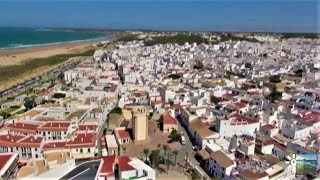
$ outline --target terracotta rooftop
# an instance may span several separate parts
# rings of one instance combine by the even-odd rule
[[[93,124],[79,124],[78,127],[79,132],[80,131],[84,131],[88,130],[89,132],[89,130],[96,131],[97,125]]]
[[[261,126],[261,129],[273,129],[275,127],[271,124],[268,124]]]
[[[134,170],[134,169],[130,164],[129,166],[129,162],[132,160],[127,156],[122,156],[118,157],[118,159],[119,167],[120,171],[127,171]]]
[[[65,141],[56,141],[52,142],[46,142],[43,147],[43,151],[44,150],[59,149],[64,148],[66,143]]]
[[[247,107],[247,105],[246,104],[241,102],[236,102],[238,103],[234,103],[234,105],[237,109],[241,109],[245,107]]]
[[[243,178],[243,179],[252,180],[260,179],[264,177],[266,177],[269,175],[265,172],[259,172],[254,169],[247,169],[239,172],[239,176]]]
[[[117,130],[117,132],[119,136],[120,139],[129,138],[130,138],[130,136],[128,132],[128,131],[120,129],[121,130]]]
[[[96,145],[96,134],[95,132],[93,133],[79,133],[72,139],[66,142],[66,147],[95,147]]]
[[[14,156],[14,153],[0,153],[0,170],[2,170],[6,164],[7,164],[10,159],[10,158]]]
[[[115,92],[116,91],[118,86],[114,84],[112,84],[110,90],[110,92]]]
[[[163,124],[177,124],[177,123],[176,119],[175,119],[169,115],[163,115]]]
[[[26,136],[26,137],[18,141],[17,140],[16,146],[21,147],[40,147],[40,145],[43,140],[43,138],[42,137],[34,136]]]
[[[38,131],[67,131],[69,126],[70,126],[70,122],[48,122],[38,127]]]
[[[222,152],[221,151],[217,151],[215,152],[211,152],[210,155],[211,159],[215,160],[219,165],[225,168],[232,166],[234,163],[229,157]]]
[[[24,132],[35,133],[36,130],[39,125],[35,124],[20,122],[17,122],[8,124],[7,125],[6,127],[11,130],[15,131]]]
[[[112,174],[114,173],[114,169],[113,165],[114,167],[116,157],[114,156],[105,156],[101,159],[103,159],[103,163],[102,167],[100,171],[100,173],[104,175]]]
[[[26,136],[18,135],[7,134],[5,135],[0,135],[0,142],[1,146],[7,147],[11,147],[15,146],[15,143],[20,140],[24,138]]]
[[[298,115],[300,120],[304,122],[313,124],[319,122],[320,120],[320,113],[310,111],[306,111],[308,112],[302,113]]]

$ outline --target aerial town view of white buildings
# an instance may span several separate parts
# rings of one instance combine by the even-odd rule
[[[74,65],[50,76],[46,75],[37,79],[37,83],[14,94],[10,91],[2,92],[0,117],[2,126],[0,130],[0,175],[2,179],[160,179],[165,177],[179,179],[292,179],[300,177],[316,178],[319,171],[315,170],[311,171],[297,170],[288,162],[294,154],[303,153],[320,154],[320,55],[319,40],[300,37],[284,38],[279,35],[257,34],[249,35],[235,34],[229,36],[209,33],[187,33],[183,35],[201,38],[204,42],[146,43],[163,36],[177,38],[177,33],[145,32],[128,32],[130,38],[125,38],[112,42],[113,48],[103,48],[108,46],[107,41],[89,57],[79,57]]]

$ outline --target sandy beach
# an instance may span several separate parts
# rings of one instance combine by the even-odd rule
[[[31,47],[23,48],[12,49],[4,50],[0,50],[0,66],[14,65],[30,59],[47,57],[59,54],[68,54],[80,52],[85,50],[91,47],[93,47],[93,44],[96,43],[103,41],[101,39],[99,40],[85,41],[79,42],[75,42],[59,44],[49,45]]]
[[[97,40],[77,42],[68,42],[61,44],[48,45],[31,47],[4,50],[0,50],[0,66],[3,67],[19,64],[30,59],[41,58],[49,57],[54,55],[63,54],[70,54],[83,52],[93,47],[94,44],[105,40],[102,39]],[[51,70],[58,66],[60,64],[53,66],[45,66],[40,68],[32,69],[26,74],[21,73],[16,75],[16,76],[11,78],[4,82],[0,82],[0,91],[2,91],[27,80],[38,76]]]

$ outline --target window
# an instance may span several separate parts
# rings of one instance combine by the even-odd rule
[[[91,153],[91,149],[89,147],[88,149],[88,153]]]
[[[83,153],[83,149],[81,147],[80,152],[81,153]]]

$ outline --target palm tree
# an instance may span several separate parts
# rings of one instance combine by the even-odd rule
[[[169,169],[171,161],[171,158],[173,154],[171,153],[173,152],[168,151],[167,156],[167,157],[165,165],[167,166],[167,173],[169,173]]]
[[[145,162],[146,160],[147,162],[148,158],[150,151],[148,148],[144,148],[143,151],[144,154],[146,159]]]
[[[164,158],[164,163],[167,167],[167,174],[169,170],[169,162],[170,164],[169,160],[171,155],[169,152],[169,149],[168,144],[167,146],[166,144],[162,146],[164,152],[164,156],[163,160]]]
[[[163,149],[165,158],[166,158],[168,151],[169,148],[168,145],[164,144],[166,145],[163,145]]]
[[[173,150],[172,153],[174,155],[175,165],[177,164],[177,156],[179,153],[179,151],[177,150]]]

